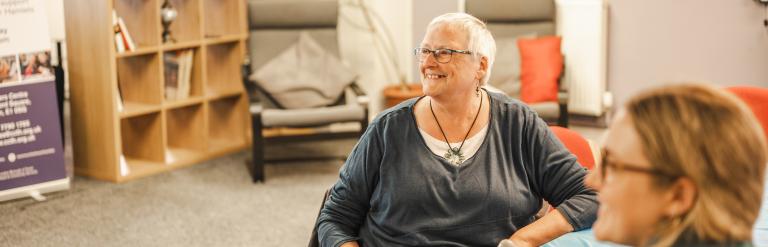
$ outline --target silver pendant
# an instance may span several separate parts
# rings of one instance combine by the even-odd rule
[[[452,163],[452,164],[457,165],[461,164],[465,159],[463,154],[459,148],[449,148],[449,149],[444,156],[446,160],[447,160]]]

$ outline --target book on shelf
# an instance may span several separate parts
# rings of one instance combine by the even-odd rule
[[[165,70],[164,74],[165,82],[165,100],[179,100],[188,98],[190,94],[194,50],[189,50],[185,50],[174,52],[166,52],[164,58],[164,66]]]
[[[123,99],[121,94],[121,90],[119,84],[119,82],[117,86],[117,91],[116,96],[117,100],[116,105],[117,103],[117,108],[118,112],[122,112],[124,109],[124,104]]]
[[[115,44],[117,52],[121,53],[127,51],[136,51],[136,45],[125,24],[122,18],[117,15],[116,11],[113,10],[112,14],[113,18],[113,25]]]
[[[178,54],[175,52],[168,52],[163,55],[164,65],[164,89],[165,93],[164,95],[166,100],[173,100],[177,99],[177,93],[179,85],[179,73],[180,69],[179,58]]]
[[[166,163],[173,163],[177,161],[177,159],[175,155],[169,150],[165,150],[164,158]]]
[[[118,53],[122,53],[126,51],[125,47],[125,43],[123,41],[123,35],[121,31],[120,27],[118,24],[118,18],[116,13],[117,12],[113,10],[112,14],[114,38],[116,50]]]
[[[181,64],[179,72],[181,73],[179,80],[179,89],[177,92],[177,99],[184,99],[188,98],[190,94],[191,82],[191,75],[193,64],[193,60],[194,50],[186,50],[182,51],[181,60],[180,59]]]
[[[119,165],[120,175],[122,176],[126,176],[131,172],[126,160],[125,156],[121,154],[119,157]]]

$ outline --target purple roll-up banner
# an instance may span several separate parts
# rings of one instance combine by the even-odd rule
[[[23,84],[7,87],[0,87],[0,191],[65,178],[66,172],[64,163],[57,105],[55,91],[55,81],[45,81],[37,83]]]
[[[40,194],[69,188],[69,179],[65,168],[58,109],[53,68],[51,64],[51,41],[43,3],[41,0],[0,0],[0,66],[0,201],[29,196],[39,200],[45,199]]]

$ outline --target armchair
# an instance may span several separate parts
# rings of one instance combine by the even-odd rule
[[[269,0],[265,1],[248,0],[248,17],[249,34],[248,49],[250,64],[244,66],[244,82],[251,98],[251,113],[253,146],[252,177],[254,182],[265,181],[264,167],[265,159],[264,146],[272,143],[305,140],[321,140],[331,138],[351,138],[360,136],[366,129],[368,121],[368,100],[363,91],[352,81],[344,80],[333,85],[324,84],[329,80],[339,79],[336,73],[329,68],[328,62],[339,61],[339,48],[336,29],[339,9],[337,0],[292,1]],[[328,132],[297,136],[265,136],[263,130],[267,128],[282,127],[296,128],[307,127],[319,127],[342,122],[357,122],[361,127],[359,131],[345,132]],[[317,105],[315,99],[333,97],[337,94],[328,94],[328,88],[338,87],[340,91],[337,98],[331,98],[330,103]],[[276,66],[273,61],[281,59],[289,65]],[[306,49],[301,46],[303,41],[312,46]],[[307,103],[314,100],[307,106],[298,106],[297,102]],[[275,78],[283,78],[278,81],[268,81]],[[306,60],[317,60],[310,63]],[[316,76],[311,73],[322,73]]]
[[[466,12],[486,22],[497,43],[497,53],[489,82],[490,86],[497,88],[514,98],[519,98],[520,84],[520,57],[516,42],[517,38],[532,38],[536,36],[556,35],[555,0],[466,0],[465,5]],[[568,87],[563,79],[563,73],[561,73],[558,82],[558,101],[527,104],[533,109],[546,121],[564,127],[568,127]]]

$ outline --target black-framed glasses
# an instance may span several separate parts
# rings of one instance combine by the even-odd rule
[[[621,162],[609,161],[609,154],[607,150],[603,148],[602,151],[602,157],[601,162],[599,165],[601,182],[605,182],[608,172],[621,171],[628,171],[633,172],[642,173],[674,179],[680,177],[679,175],[673,174],[668,173],[657,169],[643,167],[629,163]]]
[[[450,62],[454,53],[465,54],[469,55],[473,52],[466,50],[458,50],[442,48],[433,50],[426,48],[414,48],[414,55],[421,61],[425,61],[428,55],[433,55],[436,61],[440,63],[446,63]]]

